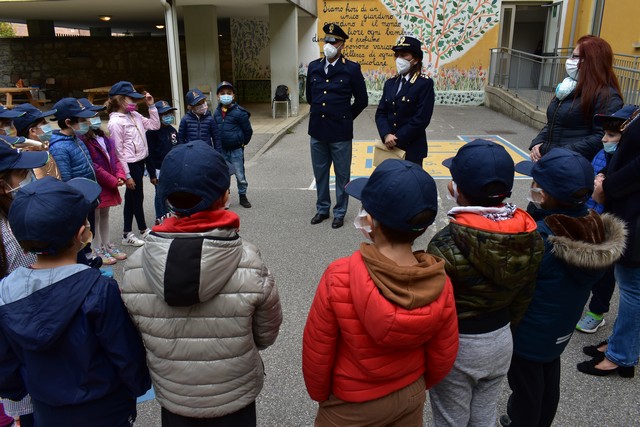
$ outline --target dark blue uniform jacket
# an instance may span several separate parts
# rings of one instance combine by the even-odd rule
[[[430,122],[434,107],[435,97],[433,80],[415,74],[409,77],[409,80],[396,94],[401,77],[397,76],[386,81],[383,90],[383,94],[377,109],[375,117],[377,128],[383,142],[386,134],[394,134],[397,138],[397,147],[406,151],[406,160],[421,164],[428,151],[426,133],[426,129]]]
[[[309,135],[321,141],[328,142],[344,141],[353,139],[353,120],[368,106],[368,96],[360,65],[341,56],[333,65],[329,66],[328,73],[324,73],[325,57],[313,61],[309,64],[306,85],[306,97],[310,106]],[[355,101],[351,103],[352,95]]]

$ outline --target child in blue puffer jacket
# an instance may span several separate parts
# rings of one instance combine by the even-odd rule
[[[251,208],[251,204],[248,200],[246,194],[248,185],[245,174],[244,161],[244,146],[248,144],[251,139],[253,132],[250,121],[250,113],[234,101],[234,87],[230,82],[224,81],[217,86],[217,95],[219,102],[214,114],[214,118],[220,133],[222,150],[221,151],[227,163],[232,166],[231,169],[235,169],[235,173],[238,189],[240,205],[246,208]]]
[[[207,98],[198,88],[188,90],[185,96],[188,111],[181,120],[178,131],[178,144],[184,144],[195,140],[204,141],[218,151],[221,151],[219,131],[215,121],[211,113],[208,109]]]

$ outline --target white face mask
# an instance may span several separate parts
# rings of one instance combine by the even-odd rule
[[[570,77],[575,80],[579,79],[578,78],[578,68],[579,58],[569,58],[568,60],[567,58],[565,65],[565,69],[569,77]]]
[[[196,114],[203,115],[207,112],[208,108],[208,106],[206,102],[201,105],[197,106],[196,106],[194,110]]]
[[[447,191],[446,197],[447,199],[452,201],[457,205],[459,205],[458,200],[459,194],[457,190],[457,185],[454,180],[453,182],[452,180],[452,185],[453,195],[452,195],[448,192]]]
[[[368,214],[364,208],[362,207],[354,219],[354,224],[355,228],[361,231],[366,239],[373,241],[373,240],[370,234],[372,230],[371,226],[367,223],[366,219]]]
[[[542,209],[540,200],[536,200],[536,198],[540,199],[541,197],[542,189],[540,188],[535,187],[530,189],[530,196],[526,199],[530,202],[538,209]],[[536,195],[538,196],[533,196]]]
[[[325,56],[329,59],[331,59],[335,57],[338,51],[336,47],[329,43],[325,43],[323,49]]]
[[[396,65],[397,71],[399,75],[403,75],[407,73],[411,67],[411,62],[403,58],[398,57],[397,59],[396,57]]]
[[[29,170],[26,177],[19,183],[17,187],[13,188],[7,184],[9,187],[9,191],[8,189],[7,194],[10,194],[11,198],[15,198],[15,192],[29,184],[35,181],[36,179],[34,172],[31,170]]]

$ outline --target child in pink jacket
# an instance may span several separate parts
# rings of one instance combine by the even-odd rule
[[[122,81],[112,86],[107,104],[107,109],[110,115],[108,126],[111,138],[115,144],[117,154],[126,175],[126,186],[124,208],[124,224],[122,244],[132,246],[142,246],[145,241],[135,236],[131,229],[134,215],[142,238],[146,237],[149,231],[144,216],[143,203],[144,199],[143,186],[143,178],[145,167],[145,160],[148,155],[148,147],[145,134],[147,130],[156,130],[160,128],[160,120],[152,95],[147,92],[143,94],[138,93],[130,82]],[[146,118],[136,111],[137,107],[136,101],[145,99],[149,110],[149,118]],[[151,176],[151,180],[155,180],[155,176]]]

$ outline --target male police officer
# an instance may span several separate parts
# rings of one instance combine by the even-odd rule
[[[325,56],[310,63],[308,69],[306,95],[310,108],[309,130],[312,162],[317,191],[316,214],[311,220],[311,224],[317,224],[329,218],[331,201],[329,189],[329,170],[333,161],[336,178],[336,203],[333,209],[334,218],[332,228],[342,228],[348,203],[348,196],[344,189],[350,178],[350,168],[352,156],[353,121],[369,103],[365,82],[359,64],[346,59],[341,53],[348,36],[338,25],[330,23],[324,26],[324,50]],[[355,101],[351,105],[352,95]]]

